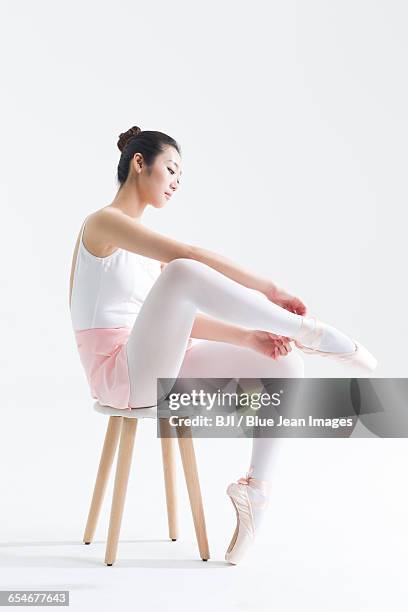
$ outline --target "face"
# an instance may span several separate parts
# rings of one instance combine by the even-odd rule
[[[139,174],[139,185],[142,197],[145,201],[158,208],[162,207],[168,202],[180,185],[180,178],[182,174],[182,164],[180,154],[172,147],[167,147],[164,151],[157,156],[149,174],[149,170],[137,153],[134,158],[134,163],[138,164]]]

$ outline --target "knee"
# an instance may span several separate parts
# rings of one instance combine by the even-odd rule
[[[166,265],[165,270],[182,270],[188,268],[190,264],[190,262],[195,261],[188,258],[177,258],[172,260]]]
[[[162,273],[167,276],[171,277],[172,281],[177,280],[184,280],[186,279],[191,280],[191,278],[196,277],[204,264],[195,260],[187,258],[177,258],[172,260],[167,264]]]

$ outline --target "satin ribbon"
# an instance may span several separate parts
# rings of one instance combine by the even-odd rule
[[[268,481],[255,478],[252,476],[253,468],[252,468],[247,472],[245,477],[242,477],[237,480],[237,483],[240,484],[253,487],[259,489],[267,498],[269,494],[269,490],[270,486]]]

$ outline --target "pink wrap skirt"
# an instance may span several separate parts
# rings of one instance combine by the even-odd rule
[[[131,410],[129,405],[130,389],[130,384],[126,350],[126,345],[132,330],[131,326],[118,328],[98,328],[74,331],[80,359],[86,374],[92,397],[98,400],[101,404],[120,409]],[[186,350],[191,349],[192,341],[190,337]]]

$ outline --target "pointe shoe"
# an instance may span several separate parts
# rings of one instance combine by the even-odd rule
[[[245,478],[241,478],[235,483],[230,484],[226,491],[230,497],[235,509],[237,518],[237,525],[234,533],[225,555],[225,560],[234,565],[236,565],[243,557],[252,544],[255,538],[255,529],[252,508],[263,508],[266,506],[268,497],[268,482],[254,478],[248,472]],[[248,492],[248,485],[260,489],[265,494],[265,501],[253,501],[249,499]]]
[[[343,363],[363,369],[365,371],[371,372],[375,370],[378,363],[376,358],[360,343],[353,339],[355,346],[355,350],[347,353],[339,353],[323,351],[316,348],[320,343],[324,328],[323,324],[314,316],[310,316],[306,318],[315,320],[315,326],[313,330],[305,331],[301,330],[294,339],[296,347],[307,354],[312,354],[334,359]],[[298,340],[300,339],[310,346],[305,346]]]

